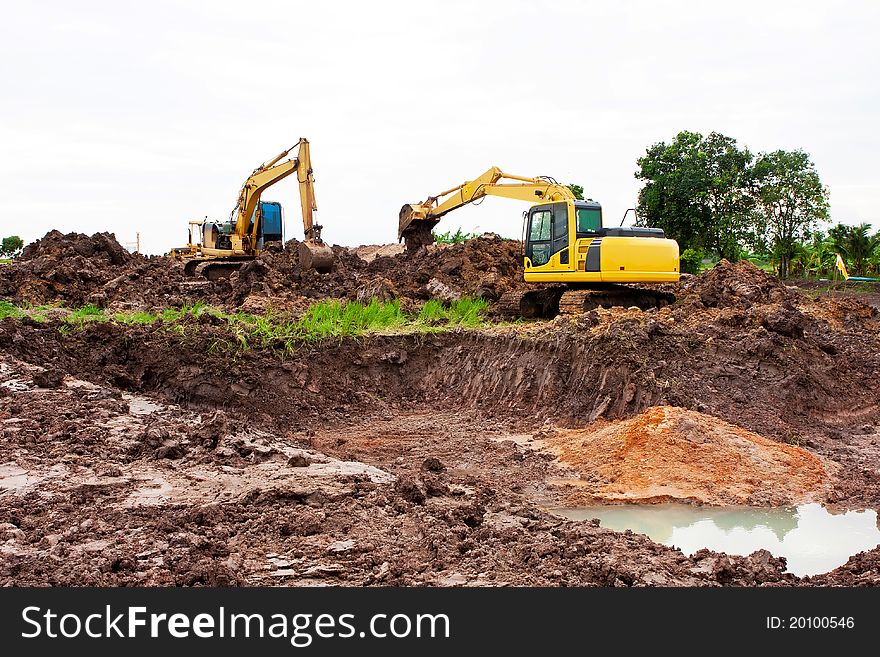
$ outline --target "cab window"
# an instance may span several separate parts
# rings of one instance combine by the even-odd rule
[[[551,242],[552,216],[551,210],[536,210],[531,213],[529,226],[528,239],[526,250],[526,255],[531,260],[532,266],[539,266],[547,264],[551,255]]]
[[[551,232],[551,218],[552,216],[550,211],[538,211],[532,215],[530,232],[529,237],[529,241],[549,241]]]
[[[577,233],[597,233],[601,228],[601,210],[592,208],[577,208]]]

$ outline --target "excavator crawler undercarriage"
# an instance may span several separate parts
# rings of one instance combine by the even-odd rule
[[[637,307],[643,310],[662,307],[674,303],[675,297],[672,293],[650,288],[612,284],[598,284],[588,287],[560,284],[527,291],[515,291],[506,293],[498,300],[496,307],[498,314],[505,317],[530,319],[537,318],[550,318],[560,315],[576,315],[601,307],[605,308],[618,307]]]

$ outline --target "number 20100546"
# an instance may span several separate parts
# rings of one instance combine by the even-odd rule
[[[792,616],[788,617],[768,616],[766,619],[766,629],[853,629],[855,625],[854,617],[814,616]]]

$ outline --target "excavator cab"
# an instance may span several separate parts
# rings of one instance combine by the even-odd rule
[[[602,207],[598,202],[576,200],[537,205],[524,213],[523,241],[526,269],[545,266],[553,260],[555,265],[552,269],[570,270],[570,258],[571,234],[569,218],[573,206],[575,239],[594,238],[603,232]],[[558,254],[558,258],[553,257]]]
[[[528,211],[528,227],[526,231],[526,239],[524,244],[526,268],[546,266],[552,261],[556,264],[568,264],[569,256],[568,204],[564,201],[556,203],[536,205]]]
[[[282,208],[279,202],[273,202],[261,201],[252,221],[257,220],[257,212],[259,212],[259,218],[260,224],[258,233],[261,244],[266,242],[275,241],[283,241],[283,225]]]

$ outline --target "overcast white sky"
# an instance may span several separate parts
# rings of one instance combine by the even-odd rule
[[[833,221],[880,223],[878,75],[880,2],[474,2],[122,2],[3,2],[0,30],[0,194],[0,235],[17,234],[30,242],[52,228],[78,232],[112,231],[124,243],[140,232],[144,251],[158,253],[185,242],[188,219],[228,217],[243,179],[258,165],[304,136],[311,141],[319,216],[328,242],[349,245],[395,241],[398,208],[476,176],[492,165],[520,175],[551,175],[563,182],[576,182],[605,207],[607,220],[616,222],[634,204],[639,186],[633,175],[637,158],[654,142],[672,139],[679,130],[723,132],[754,151],[802,148],[810,153],[830,193]],[[522,203],[489,198],[485,203],[446,215],[440,229],[490,230],[519,237]],[[301,237],[296,184],[288,178],[263,195],[285,205],[288,237]]]

